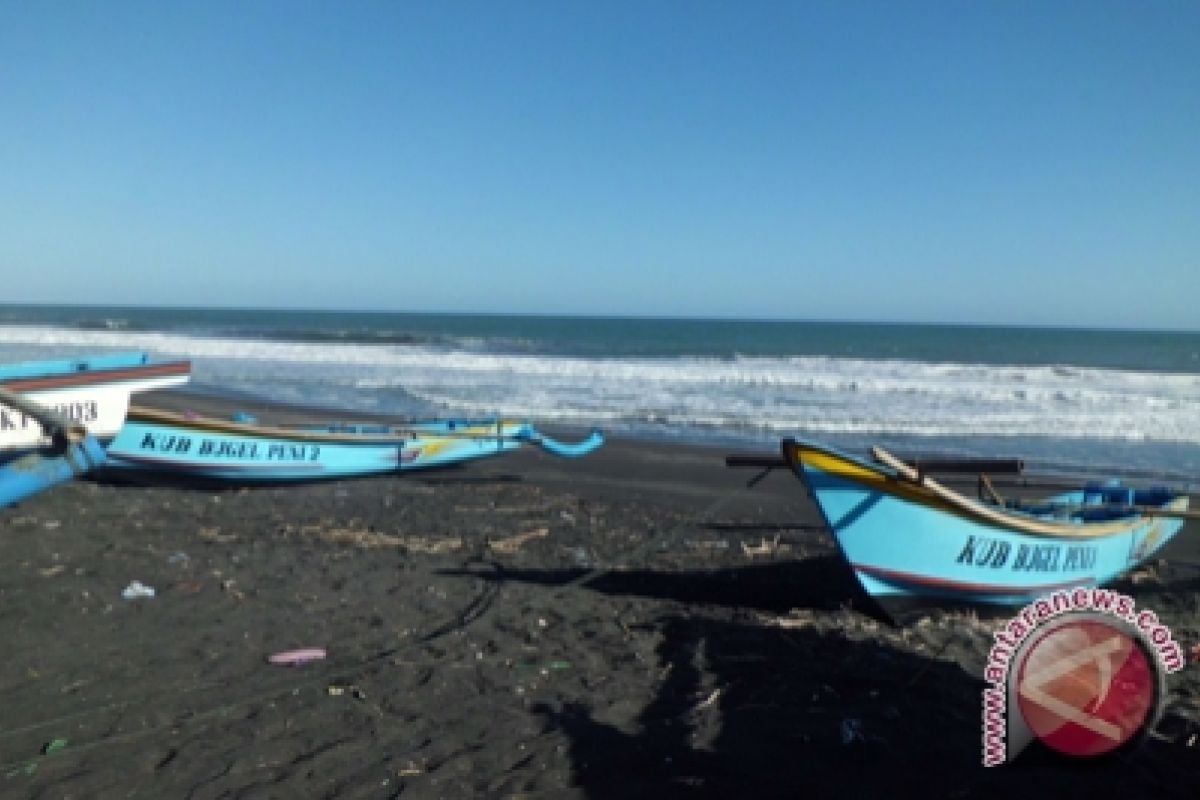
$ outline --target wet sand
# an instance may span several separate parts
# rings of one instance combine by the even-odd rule
[[[582,461],[562,461],[532,449],[450,470],[289,487],[217,490],[78,482],[0,512],[0,626],[6,650],[0,668],[0,797],[99,798],[825,797],[1151,796],[1195,798],[1200,773],[1200,665],[1168,677],[1170,703],[1157,736],[1121,758],[1071,763],[1038,753],[1002,769],[980,767],[982,671],[992,632],[1007,616],[936,612],[901,627],[884,622],[860,594],[795,478],[777,471],[749,490],[750,472],[724,469],[722,451],[617,440]],[[1157,565],[1120,586],[1161,617],[1187,647],[1200,641],[1200,530],[1190,522]],[[299,667],[269,666],[267,654],[310,645],[327,648],[328,658]],[[164,393],[154,405],[228,413],[228,401]],[[121,591],[135,579],[157,590],[151,599],[122,600]]]

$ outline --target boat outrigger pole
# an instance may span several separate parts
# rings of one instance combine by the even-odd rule
[[[22,395],[0,388],[0,404],[20,412],[40,425],[47,436],[56,442],[75,444],[83,441],[88,435],[87,429],[81,424],[71,420],[54,411],[26,398]]]
[[[0,406],[9,407],[36,421],[51,440],[55,452],[51,454],[29,453],[0,467],[0,507],[11,505],[50,487],[70,480],[105,462],[106,452],[83,426],[18,394],[0,388]]]

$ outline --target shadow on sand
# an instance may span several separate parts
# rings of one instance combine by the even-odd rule
[[[576,591],[686,603],[689,610],[672,609],[652,624],[657,637],[656,664],[645,666],[661,676],[655,693],[632,720],[612,721],[608,708],[578,702],[532,708],[568,737],[575,787],[591,798],[686,797],[753,798],[800,797],[1010,797],[1031,792],[1037,797],[1114,796],[1194,797],[1200,770],[1200,750],[1155,739],[1134,752],[1106,759],[1070,762],[1035,745],[1009,766],[987,769],[981,766],[981,680],[955,663],[897,647],[880,636],[870,637],[871,622],[859,619],[853,638],[838,627],[855,584],[833,555],[798,562],[684,573],[643,570],[603,573],[586,581],[582,570],[502,570],[493,579],[543,586],[551,592]],[[795,628],[766,625],[752,614],[728,613],[729,608],[779,612],[799,607],[811,610],[814,623]]]
[[[831,554],[791,561],[726,569],[683,572],[642,569],[612,571],[581,569],[519,569],[501,568],[491,579],[537,585],[559,589],[573,586],[610,596],[627,596],[783,613],[795,608],[831,611],[850,607],[870,613],[875,607],[848,573],[841,559]],[[441,574],[462,574],[451,570]]]

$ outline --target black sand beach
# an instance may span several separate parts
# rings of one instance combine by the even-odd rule
[[[982,670],[992,631],[1006,617],[938,612],[899,628],[880,620],[858,592],[796,479],[779,471],[747,490],[750,473],[724,469],[722,451],[617,440],[582,461],[562,461],[532,450],[451,470],[292,487],[213,490],[78,482],[6,510],[0,517],[0,632],[0,796],[17,798],[520,797],[886,797],[1114,796],[1197,797],[1200,782],[1200,665],[1169,677],[1170,704],[1156,736],[1122,758],[1074,764],[1043,756],[994,770],[980,767]],[[1121,586],[1163,619],[1187,648],[1200,641],[1200,530],[1191,522],[1160,562]],[[328,658],[299,667],[269,666],[267,654],[310,645],[327,648]],[[191,395],[158,395],[154,404],[227,414],[228,402]],[[134,579],[155,588],[155,598],[125,601],[120,593]]]

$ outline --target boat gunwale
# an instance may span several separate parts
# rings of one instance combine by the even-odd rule
[[[875,491],[921,506],[938,513],[950,513],[982,525],[1021,535],[1070,540],[1102,538],[1130,533],[1153,518],[1153,514],[1138,513],[1124,519],[1099,522],[1053,522],[1013,509],[988,507],[957,492],[941,487],[945,491],[957,497],[958,503],[949,502],[925,485],[905,477],[889,466],[873,463],[846,453],[810,441],[788,438],[781,445],[784,460],[792,470],[807,486],[819,505],[816,489],[808,481],[801,451],[812,451],[877,475],[878,480],[869,484],[851,475],[833,473],[819,466],[810,467],[846,481],[863,485]],[[1187,497],[1176,497],[1162,508],[1169,511],[1172,506],[1187,506]]]
[[[191,377],[192,362],[187,360],[165,362],[155,362],[146,365],[96,370],[82,370],[78,372],[0,379],[0,386],[12,392],[27,393],[55,389],[95,386],[135,381],[150,378],[181,376]]]
[[[384,445],[393,446],[432,440],[469,440],[474,441],[515,440],[515,433],[487,434],[483,433],[473,434],[461,432],[429,432],[417,430],[407,430],[397,425],[393,434],[362,434],[299,430],[222,420],[206,417],[190,418],[184,414],[132,405],[127,416],[127,423],[159,425],[231,435],[297,442],[311,442],[352,445]],[[503,427],[517,426],[524,429],[524,423],[500,421]]]

